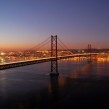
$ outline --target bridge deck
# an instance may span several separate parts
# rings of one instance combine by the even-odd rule
[[[0,64],[0,70],[12,68],[17,67],[29,65],[41,63],[46,62],[48,62],[54,59],[57,59],[54,57],[49,57],[47,58],[43,58],[30,60],[22,61],[13,62],[5,63]],[[68,58],[78,57],[85,56],[87,56],[91,54],[74,54],[74,55],[60,56],[58,56],[58,60]],[[97,53],[92,53],[91,55],[97,55]]]

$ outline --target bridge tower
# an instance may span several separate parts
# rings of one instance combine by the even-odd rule
[[[88,44],[88,54],[89,52],[88,58],[88,62],[92,62],[92,58],[91,53],[92,52],[91,48],[91,44]]]
[[[51,63],[51,73],[50,74],[51,76],[54,75],[58,76],[59,75],[58,70],[58,61],[57,57],[58,59],[57,50],[57,35],[55,36],[51,36],[51,58],[52,56]]]

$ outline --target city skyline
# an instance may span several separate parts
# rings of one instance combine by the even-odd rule
[[[54,0],[4,0],[6,1],[2,0],[0,2],[0,33],[0,49],[12,49],[10,48],[17,49],[21,49],[25,48],[25,49],[33,47],[52,35],[58,35],[66,45],[70,48],[86,48],[87,44],[91,44],[95,48],[109,48],[109,42],[108,44],[109,36],[109,5],[109,1],[107,0]]]

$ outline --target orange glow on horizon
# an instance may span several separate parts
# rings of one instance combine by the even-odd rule
[[[4,43],[2,44],[1,42],[0,46],[0,50],[17,50],[30,49],[34,47],[36,45],[31,44],[15,44],[13,43],[9,44],[9,43],[5,45]],[[82,45],[77,43],[77,45],[69,44],[68,43],[68,47],[66,43],[65,45],[66,45],[68,49],[87,49],[87,45],[89,44],[86,44]],[[101,49],[106,48],[104,49],[108,49],[109,47],[108,46],[104,44],[103,46],[103,44],[99,46],[100,45],[94,44],[92,44],[92,48]],[[49,45],[51,44],[47,45],[44,47],[42,48],[46,50],[49,49],[50,49],[51,46]],[[64,49],[62,48],[61,48],[58,44],[58,49]],[[39,44],[35,44],[37,45]]]

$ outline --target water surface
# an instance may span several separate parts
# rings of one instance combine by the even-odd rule
[[[49,76],[50,70],[50,64],[49,62],[32,65],[14,68],[10,69],[2,70],[0,72],[0,109],[46,109],[44,108],[50,109],[67,108],[69,109],[71,106],[71,109],[75,107],[88,107],[86,108],[93,107],[108,106],[109,92],[109,62],[98,62],[88,63],[85,61],[76,61],[69,59],[67,60],[63,60],[59,61],[59,73],[60,73],[59,77],[51,77]]]

